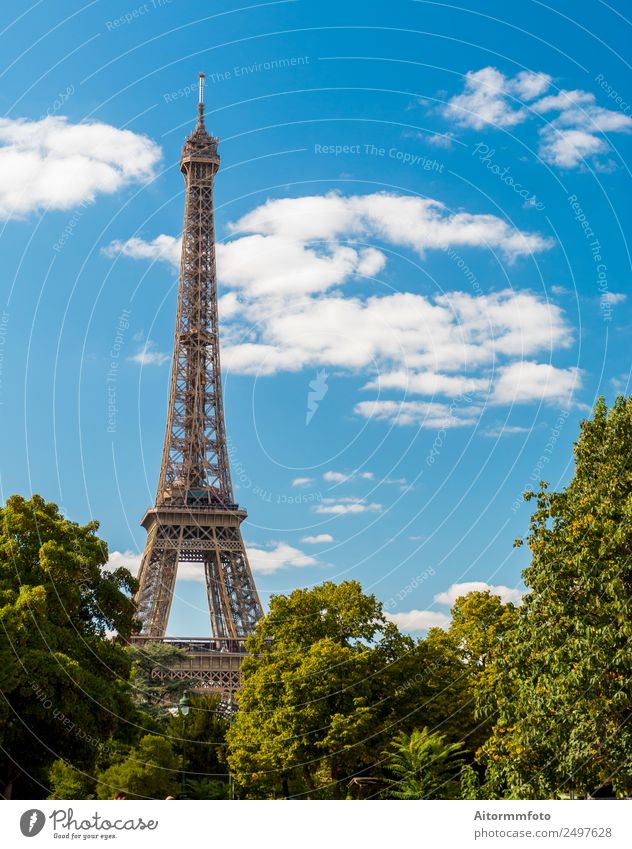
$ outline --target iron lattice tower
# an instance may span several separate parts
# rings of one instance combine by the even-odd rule
[[[136,597],[138,618],[142,624],[141,637],[160,639],[165,637],[178,566],[183,561],[199,563],[205,574],[212,634],[216,638],[243,638],[253,631],[262,611],[239,527],[248,514],[234,502],[228,457],[223,409],[219,341],[213,198],[213,182],[219,167],[218,139],[207,133],[204,122],[204,74],[200,75],[198,124],[183,146],[180,167],[185,180],[186,194],[177,313],[167,422],[159,483],[155,504],[141,520],[148,536],[139,574],[139,589]]]

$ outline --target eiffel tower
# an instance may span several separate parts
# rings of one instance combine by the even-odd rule
[[[147,511],[141,523],[148,533],[139,575],[139,587],[136,597],[137,617],[142,626],[136,642],[165,640],[178,566],[182,561],[198,564],[205,577],[213,640],[203,644],[201,639],[180,640],[201,662],[189,664],[192,678],[195,666],[217,671],[219,663],[208,660],[214,650],[238,652],[242,641],[253,631],[262,611],[239,527],[248,514],[235,503],[230,474],[223,409],[219,340],[213,196],[214,177],[219,168],[218,139],[206,131],[204,120],[204,74],[199,75],[198,125],[184,143],[179,167],[185,179],[186,195],[177,312],[166,433],[155,505]],[[206,674],[208,686],[220,679]]]

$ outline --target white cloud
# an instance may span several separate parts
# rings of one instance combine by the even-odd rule
[[[301,540],[301,542],[309,544],[317,544],[332,543],[334,540],[333,536],[325,533],[316,535],[303,537]]]
[[[556,94],[543,97],[534,104],[532,108],[539,113],[543,113],[555,110],[562,112],[569,109],[583,106],[594,103],[595,98],[593,94],[580,90],[561,90]]]
[[[356,514],[368,512],[378,512],[383,509],[381,504],[377,503],[368,503],[366,499],[346,497],[347,498],[323,498],[318,506],[314,508],[315,512],[322,514],[342,515],[351,514]]]
[[[373,480],[375,476],[373,472],[367,471],[362,472],[357,470],[349,473],[344,473],[330,470],[323,473],[323,479],[328,482],[337,483],[346,483],[358,479],[369,480]]]
[[[601,301],[608,304],[612,305],[625,302],[627,299],[627,295],[622,293],[606,292],[601,295]]]
[[[612,111],[596,105],[596,97],[591,93],[580,90],[569,91],[561,90],[557,95],[543,98],[535,103],[533,107],[536,112],[544,114],[553,111],[558,111],[559,115],[554,120],[554,125],[562,127],[584,126],[594,132],[610,132],[629,131],[632,126],[632,118],[620,111]]]
[[[390,485],[397,485],[402,491],[412,489],[406,478],[386,478],[381,482]]]
[[[247,554],[252,570],[259,574],[272,574],[281,570],[292,567],[300,568],[318,565],[317,559],[284,542],[272,543],[272,548],[266,549],[247,546]],[[143,553],[135,553],[127,549],[125,552],[115,551],[111,552],[105,567],[109,572],[121,567],[127,568],[134,576],[138,576]],[[177,577],[178,581],[205,583],[205,573],[203,564],[185,561],[178,564]],[[306,537],[301,541],[312,544],[333,542],[333,538],[327,533],[313,537]]]
[[[554,96],[546,97],[534,104],[534,109],[543,114],[553,111],[560,112],[550,123],[540,131],[541,139],[540,154],[544,160],[564,168],[572,168],[581,165],[585,160],[610,151],[610,146],[602,134],[618,132],[630,133],[632,129],[632,118],[620,111],[612,111],[596,105],[595,96],[591,93],[579,90],[571,91],[563,90]]]
[[[485,582],[473,581],[452,584],[449,589],[434,596],[434,602],[443,605],[452,606],[456,599],[471,592],[481,592],[488,591],[492,594],[499,596],[503,603],[511,602],[515,604],[520,604],[524,593],[520,589],[507,587],[503,585],[491,585]],[[446,628],[450,625],[450,616],[446,613],[427,610],[414,610],[392,613],[385,613],[386,618],[393,622],[401,629],[414,632],[426,630],[433,627]],[[423,539],[418,537],[411,537],[411,539]]]
[[[163,234],[148,242],[138,237],[134,237],[124,241],[115,240],[101,251],[106,255],[112,257],[119,255],[137,259],[150,260],[154,262],[163,261],[168,263],[178,269],[180,264],[181,244],[181,239]]]
[[[417,401],[372,400],[360,402],[355,406],[354,411],[365,418],[379,420],[384,420],[396,425],[415,425],[428,429],[441,429],[476,425],[483,409],[472,405],[463,407],[438,403]]]
[[[258,233],[245,236],[217,246],[218,265],[222,279],[227,285],[243,291],[253,298],[268,296],[298,295],[325,291],[354,275],[375,276],[383,267],[387,259],[376,249],[355,249],[349,246],[331,245],[308,247],[306,243],[289,235],[262,235]]]
[[[572,336],[560,307],[528,292],[520,293],[509,290],[478,297],[459,292],[431,297],[409,293],[361,298],[323,297],[275,305],[257,304],[251,312],[258,320],[256,340],[224,346],[223,361],[230,370],[243,373],[270,374],[280,371],[296,371],[304,368],[335,367],[356,371],[360,369],[378,370],[388,385],[403,388],[409,382],[408,392],[431,393],[453,396],[466,389],[484,389],[489,381],[470,372],[492,364],[499,355],[515,357],[571,346]],[[370,385],[378,385],[380,381],[374,378]]]
[[[268,200],[230,226],[231,231],[243,237],[219,248],[218,265],[224,265],[220,275],[227,285],[248,290],[252,294],[286,291],[286,286],[276,278],[286,276],[296,262],[300,263],[300,279],[288,285],[291,292],[323,291],[351,274],[362,259],[372,271],[385,260],[383,254],[372,249],[368,257],[360,251],[345,246],[344,251],[358,254],[357,259],[347,252],[340,256],[335,246],[326,254],[314,258],[303,252],[296,258],[294,246],[321,241],[326,243],[343,238],[376,238],[411,249],[422,255],[429,249],[444,249],[448,246],[484,247],[498,250],[511,258],[547,249],[552,244],[539,235],[517,231],[504,220],[493,215],[449,211],[443,203],[432,199],[381,192],[368,195],[344,196],[337,194]],[[306,282],[306,264],[313,264],[317,272],[314,282]],[[263,246],[268,239],[281,240],[272,242],[271,254]],[[329,273],[332,262],[339,267],[335,274]],[[328,259],[327,269],[323,269],[320,259]],[[275,276],[267,273],[269,266],[275,267]],[[325,272],[325,281],[319,276]]]
[[[552,80],[551,76],[539,72],[523,71],[517,74],[513,79],[509,81],[509,89],[519,97],[527,101],[540,97],[550,87]]]
[[[144,366],[156,365],[157,366],[162,366],[171,359],[171,355],[154,350],[155,346],[155,342],[148,340],[137,353],[129,358],[132,361]]]
[[[350,475],[334,471],[328,471],[323,474],[323,478],[325,481],[339,483],[346,482],[352,479],[352,475]]]
[[[142,553],[137,553],[127,550],[124,552],[114,551],[110,553],[107,563],[105,568],[111,571],[122,566],[128,569],[137,578],[142,560]],[[183,562],[178,565],[177,576],[177,580],[205,583],[205,574],[203,565],[199,563]]]
[[[375,472],[367,471],[361,472],[356,470],[349,473],[345,473],[333,471],[328,471],[323,474],[324,481],[340,484],[361,480],[375,481]],[[379,484],[396,485],[402,489],[406,489],[410,486],[405,478],[383,478],[378,481]]]
[[[292,480],[292,487],[302,487],[310,485],[314,479],[310,477],[298,477]]]
[[[516,588],[510,588],[503,585],[491,585],[485,582],[477,581],[473,582],[465,582],[452,584],[447,591],[442,592],[434,596],[434,601],[440,604],[452,606],[456,599],[471,592],[483,592],[488,591],[492,594],[500,597],[503,603],[513,602],[515,604],[519,604],[524,592]]]
[[[542,129],[539,153],[543,160],[563,168],[574,168],[590,157],[607,152],[609,147],[605,140],[583,129],[559,129],[553,125]]]
[[[429,372],[407,372],[401,371],[381,373],[377,377],[365,385],[364,389],[376,389],[380,391],[387,389],[400,389],[412,394],[433,395],[439,394],[457,396],[461,394],[487,390],[490,384],[489,378],[476,378],[463,375],[448,375]]]
[[[422,631],[435,627],[442,628],[448,628],[450,621],[450,617],[443,613],[432,611],[425,611],[414,609],[406,612],[390,613],[384,613],[386,618],[403,630],[415,632]]]
[[[178,564],[177,575],[177,580],[186,582],[205,583],[206,582],[204,565],[199,562],[182,562]]]
[[[526,403],[533,401],[541,401],[570,404],[573,394],[581,384],[581,371],[575,367],[565,369],[557,368],[552,365],[527,361],[520,361],[501,368],[494,388],[493,403],[500,404]]]
[[[113,571],[118,568],[123,567],[129,570],[134,576],[138,575],[142,558],[142,553],[136,553],[129,550],[123,552],[117,551],[110,552],[105,568],[109,571]]]
[[[459,125],[481,129],[488,125],[499,127],[510,127],[525,121],[529,112],[523,108],[522,101],[532,100],[545,92],[551,84],[551,77],[544,74],[522,71],[513,78],[509,78],[493,67],[489,66],[477,71],[470,71],[466,73],[463,93],[452,97],[443,109],[443,114],[447,117],[455,120]]]
[[[455,134],[451,132],[446,132],[444,133],[438,133],[424,134],[424,139],[430,144],[436,147],[446,149],[452,147],[455,138]]]
[[[488,127],[511,127],[531,119],[556,113],[545,126],[539,128],[539,155],[546,162],[565,169],[574,168],[609,151],[610,146],[602,134],[607,133],[632,131],[632,118],[620,111],[614,111],[598,106],[594,94],[581,90],[563,90],[544,96],[552,82],[551,76],[524,71],[512,78],[491,67],[466,73],[463,93],[452,97],[443,109],[444,116],[460,125],[480,129]]]
[[[490,427],[480,432],[480,435],[490,438],[499,438],[504,436],[528,433],[532,432],[533,428],[521,426],[514,426],[501,424],[499,425]]]
[[[624,372],[619,375],[612,377],[609,382],[613,389],[618,394],[629,394],[628,389],[630,381],[630,375]]]
[[[54,116],[37,121],[21,119],[0,118],[0,218],[26,214],[38,209],[65,209],[94,200],[98,194],[111,194],[128,184],[151,179],[161,156],[161,149],[148,137],[98,122],[69,123],[66,117]]]
[[[572,345],[572,334],[560,307],[533,293],[509,290],[477,295],[466,291],[430,296],[409,292],[373,294],[370,282],[366,294],[345,295],[341,287],[355,275],[382,269],[385,254],[352,241],[373,238],[419,252],[454,245],[492,248],[511,258],[550,247],[550,242],[539,234],[518,232],[497,216],[450,212],[438,201],[386,193],[349,197],[334,194],[267,201],[229,226],[234,240],[217,248],[219,278],[227,290],[220,300],[222,323],[222,361],[225,369],[234,373],[266,375],[312,368],[367,375],[366,391],[394,390],[424,399],[400,402],[381,398],[358,403],[356,412],[408,424],[423,422],[428,427],[475,424],[481,410],[474,399],[453,414],[433,398],[438,395],[451,400],[466,394],[501,398],[490,384],[496,370],[525,357],[532,359]],[[179,240],[163,235],[149,242],[138,238],[110,244],[107,253],[163,261],[175,267],[179,260]],[[162,356],[149,343],[135,356],[138,362],[159,363]],[[278,282],[288,275],[287,287]]]
[[[357,247],[352,240],[377,239],[412,249],[423,256],[426,251],[454,246],[494,249],[512,259],[551,248],[551,241],[537,234],[517,230],[496,215],[452,212],[439,200],[384,192],[346,197],[333,192],[326,195],[269,200],[228,226],[235,237],[231,242],[217,244],[218,272],[224,284],[253,298],[290,296],[323,292],[346,281],[354,275],[375,276],[386,264],[385,254],[373,247]],[[124,241],[116,240],[105,248],[106,253],[168,262],[176,268],[179,264],[180,241],[174,237],[161,235],[149,242],[136,237]],[[352,244],[339,244],[350,239]]]
[[[273,548],[265,549],[248,546],[247,554],[249,562],[253,571],[259,574],[272,574],[284,569],[291,567],[301,568],[318,564],[317,559],[284,542],[273,543]]]

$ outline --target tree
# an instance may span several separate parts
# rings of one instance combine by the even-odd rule
[[[190,699],[190,709],[188,715],[184,717],[176,713],[171,715],[166,731],[174,752],[182,759],[183,767],[193,786],[198,788],[195,793],[208,793],[212,783],[212,792],[221,795],[197,796],[190,798],[220,798],[228,796],[228,775],[225,761],[226,737],[229,721],[226,711],[222,709],[221,698],[215,694],[193,694]]]
[[[272,596],[269,612],[248,642],[249,655],[242,665],[243,685],[239,695],[239,710],[228,732],[228,763],[239,789],[251,797],[288,796],[335,797],[374,794],[385,781],[382,751],[399,728],[409,732],[419,723],[444,723],[461,705],[441,692],[446,689],[441,670],[453,665],[454,659],[431,646],[402,635],[392,623],[387,622],[375,597],[363,594],[358,582],[347,581],[339,585],[328,582],[309,590],[299,589],[286,596]]]
[[[416,676],[420,689],[416,691],[424,698],[423,721],[432,731],[440,728],[449,742],[461,742],[472,756],[489,735],[495,711],[494,668],[491,661],[502,648],[515,623],[516,609],[512,603],[503,604],[499,597],[485,592],[472,592],[457,598],[451,610],[451,620],[448,629],[432,628],[417,647],[419,669]]]
[[[431,731],[440,729],[451,742],[462,741],[470,749],[474,749],[478,743],[478,735],[474,741],[471,736],[475,731],[475,698],[472,683],[472,671],[465,663],[460,645],[450,632],[437,628],[431,628],[425,639],[419,641],[417,652],[419,661],[417,675],[421,689],[418,694],[423,700],[423,710],[414,712],[414,725],[427,725]]]
[[[112,631],[128,638],[134,624],[134,606],[131,596],[137,585],[127,569],[105,570],[107,547],[96,535],[97,521],[81,526],[63,517],[56,507],[35,494],[29,501],[14,495],[0,511],[0,693],[0,790],[5,798],[22,794],[29,798],[42,794],[48,767],[61,755],[82,769],[91,767],[99,747],[133,710],[127,686],[131,661],[121,646],[107,637]]]
[[[50,799],[75,800],[94,798],[95,784],[95,778],[77,769],[62,759],[54,761],[49,771]]]
[[[451,620],[448,633],[463,664],[472,700],[473,720],[468,730],[469,744],[476,749],[490,733],[492,723],[498,711],[495,701],[496,683],[496,668],[494,662],[505,651],[507,642],[511,640],[517,620],[517,607],[511,602],[503,603],[499,597],[488,590],[471,592],[457,598],[451,610]]]
[[[329,763],[331,732],[337,739],[341,750],[355,741],[361,725],[369,719],[365,702],[367,675],[366,654],[378,629],[385,625],[375,598],[363,596],[357,583],[347,582],[338,586],[328,583],[310,590],[296,590],[289,596],[276,596],[271,599],[269,615],[259,622],[256,632],[248,641],[249,656],[242,665],[243,686],[238,698],[240,708],[228,733],[229,750],[228,761],[237,784],[245,788],[250,796],[288,796],[290,791],[315,793],[321,786],[328,787],[336,780],[338,763]]]
[[[97,796],[101,799],[111,799],[116,790],[122,790],[128,798],[145,799],[160,799],[178,793],[181,762],[180,758],[173,752],[169,739],[154,735],[145,735],[124,760],[109,767],[97,776]]]
[[[228,798],[228,786],[226,782],[207,778],[199,778],[197,779],[188,779],[185,786],[187,798],[193,800],[209,800],[224,799]]]
[[[169,643],[148,642],[141,644],[132,644],[127,650],[133,662],[131,679],[135,701],[152,717],[164,717],[167,706],[177,701],[191,686],[192,682],[179,679],[159,678],[156,673],[169,671],[187,656],[187,651]]]
[[[401,731],[394,740],[389,750],[385,754],[388,759],[388,765],[396,779],[387,789],[386,794],[399,799],[441,799],[460,798],[461,794],[459,781],[463,764],[462,743],[446,743],[444,735],[437,732],[431,733],[425,728],[421,730],[415,730],[409,735]]]
[[[457,645],[464,662],[469,668],[478,672],[484,672],[490,665],[505,636],[511,632],[516,623],[517,608],[511,602],[503,603],[499,596],[492,594],[490,590],[470,592],[456,599],[451,609],[450,635]]]
[[[630,600],[632,596],[632,400],[619,397],[609,411],[602,398],[597,402],[592,420],[584,421],[575,448],[575,474],[568,486],[560,492],[549,492],[544,482],[537,493],[526,493],[527,500],[535,500],[536,508],[531,520],[528,541],[533,557],[523,577],[530,590],[518,612],[517,625],[505,650],[494,659],[499,717],[493,735],[484,748],[489,773],[499,786],[505,783],[514,797],[539,798],[569,794],[583,795],[610,784],[620,797],[632,792],[632,622]]]

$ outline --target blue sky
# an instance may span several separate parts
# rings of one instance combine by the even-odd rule
[[[622,2],[522,4],[399,2],[384,4],[285,2],[242,6],[227,2],[44,2],[1,11],[0,227],[3,264],[0,326],[1,494],[40,492],[78,522],[98,518],[115,563],[136,564],[145,540],[139,520],[154,498],[163,441],[183,207],[183,185],[178,166],[181,144],[196,120],[196,74],[207,73],[207,127],[221,138],[222,165],[215,186],[226,411],[236,496],[250,514],[243,528],[264,605],[270,593],[352,577],[379,596],[400,626],[416,631],[446,621],[450,601],[470,582],[484,582],[516,601],[527,554],[511,544],[528,529],[529,508],[519,494],[542,477],[559,488],[572,472],[572,444],[597,395],[627,391],[629,372],[629,161],[632,109],[626,53],[630,28]],[[208,628],[203,586],[192,567],[181,571],[169,630],[175,634],[203,634]]]

